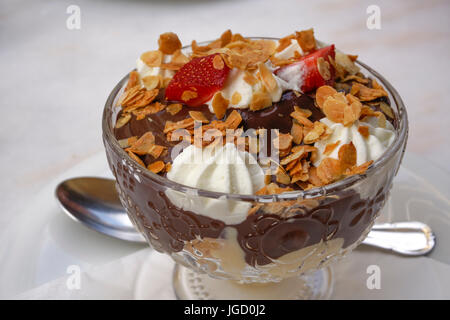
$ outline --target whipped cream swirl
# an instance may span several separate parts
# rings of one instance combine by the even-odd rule
[[[193,145],[188,146],[174,159],[171,170],[167,174],[168,179],[188,186],[210,191],[237,194],[253,194],[264,186],[264,172],[255,159],[250,153],[238,150],[234,144],[228,143],[221,147],[207,148],[198,148]],[[252,203],[225,199],[216,199],[200,197],[196,194],[189,194],[167,189],[166,194],[174,205],[182,209],[223,221],[228,224],[237,224],[244,221]]]
[[[324,158],[328,157],[338,159],[338,152],[341,146],[352,142],[355,147],[357,154],[357,166],[371,160],[376,161],[395,140],[395,130],[391,123],[387,120],[385,128],[378,126],[378,118],[374,117],[370,117],[365,121],[356,121],[350,126],[346,127],[340,123],[336,123],[327,118],[320,119],[320,121],[329,127],[333,132],[328,138],[317,142],[313,145],[318,149],[318,155],[317,159],[314,163],[314,166],[318,166]],[[329,155],[325,155],[324,151],[327,145],[336,143],[338,141],[340,142]],[[369,131],[368,137],[363,137],[358,130],[359,126],[367,126]]]

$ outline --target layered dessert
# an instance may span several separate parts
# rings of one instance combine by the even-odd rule
[[[185,49],[175,33],[165,33],[160,36],[157,50],[145,52],[137,59],[137,69],[131,72],[120,96],[117,100],[113,135],[127,156],[111,155],[108,159],[117,180],[122,201],[134,223],[156,249],[170,254],[178,261],[213,275],[238,279],[255,277],[276,280],[320,267],[330,256],[337,255],[356,244],[364,237],[385,201],[395,170],[386,172],[367,187],[338,187],[353,176],[359,176],[363,180],[366,173],[396,140],[399,122],[397,114],[391,106],[388,93],[375,78],[364,75],[356,63],[357,56],[342,53],[332,45],[319,44],[312,29],[293,33],[281,39],[250,39],[226,30],[219,38],[201,46],[195,41]],[[137,171],[126,165],[127,160],[139,165]],[[155,179],[154,174],[164,179]]]

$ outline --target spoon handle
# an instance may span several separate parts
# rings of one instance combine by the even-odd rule
[[[430,252],[433,248],[435,244],[435,237],[431,229],[425,224],[415,221],[411,221],[407,222],[375,224],[365,240],[364,239],[363,244],[385,249],[390,250],[399,254],[410,256],[415,256],[424,255]]]

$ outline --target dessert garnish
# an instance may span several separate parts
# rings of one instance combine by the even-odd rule
[[[356,57],[336,50],[334,44],[320,47],[315,39],[313,29],[293,33],[277,41],[245,38],[228,30],[217,39],[201,47],[194,40],[190,49],[183,50],[177,36],[173,33],[162,34],[158,42],[160,49],[143,53],[137,61],[137,70],[130,73],[128,82],[117,104],[121,108],[115,126],[116,139],[129,156],[150,171],[180,183],[207,190],[234,193],[263,195],[324,186],[355,174],[363,174],[379,158],[395,139],[395,116],[390,106],[387,92],[377,81],[362,74],[355,63]],[[193,163],[192,156],[199,156],[200,162]],[[215,203],[203,204],[203,208],[210,208]]]

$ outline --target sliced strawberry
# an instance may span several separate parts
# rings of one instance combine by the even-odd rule
[[[209,56],[194,58],[183,66],[174,76],[167,86],[165,93],[167,100],[178,101],[190,106],[199,106],[210,100],[215,93],[223,87],[230,69],[225,63],[219,54],[214,54]]]
[[[288,82],[289,86],[294,89],[306,93],[324,85],[328,85],[332,86],[334,84],[335,76],[335,70],[333,66],[330,62],[329,57],[335,58],[335,49],[334,45],[330,45],[330,46],[319,49],[303,57],[299,60],[291,64],[276,69],[274,73],[280,78]]]

